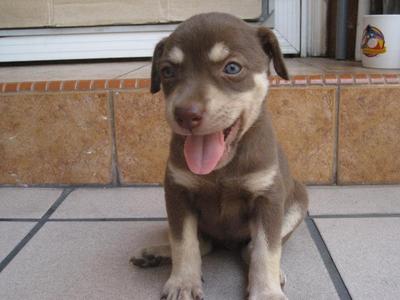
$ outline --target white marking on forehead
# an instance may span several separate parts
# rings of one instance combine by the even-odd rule
[[[170,51],[168,55],[170,60],[174,63],[179,64],[183,62],[184,58],[184,54],[182,50],[176,46],[174,46]]]
[[[210,50],[208,55],[210,60],[214,62],[218,62],[223,60],[229,55],[230,51],[228,47],[222,42],[218,42]]]

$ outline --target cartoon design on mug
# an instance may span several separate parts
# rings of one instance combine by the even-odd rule
[[[363,54],[368,57],[373,57],[386,52],[385,41],[384,35],[383,34],[381,30],[380,30],[376,27],[371,25],[367,25],[362,35],[361,48]]]

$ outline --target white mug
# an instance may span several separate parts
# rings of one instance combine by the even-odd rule
[[[364,15],[363,30],[361,41],[361,49],[362,65],[366,67],[375,68],[400,69],[400,15]]]

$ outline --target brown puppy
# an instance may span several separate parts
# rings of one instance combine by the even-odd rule
[[[280,77],[287,79],[288,75],[277,40],[272,31],[266,28],[254,28],[237,18],[226,14],[211,13],[197,15],[184,22],[168,37],[159,42],[154,52],[151,83],[151,92],[156,93],[162,87],[166,100],[166,118],[173,131],[170,147],[170,153],[165,178],[165,195],[170,231],[170,245],[147,248],[131,259],[133,263],[143,267],[154,266],[172,258],[172,271],[162,293],[163,299],[203,299],[201,265],[201,256],[211,252],[213,242],[229,246],[235,244],[244,246],[243,256],[249,264],[248,299],[287,299],[280,288],[284,277],[280,271],[281,245],[304,218],[307,210],[308,200],[305,188],[291,177],[286,159],[277,142],[268,115],[264,110],[264,102],[267,94],[270,59]]]

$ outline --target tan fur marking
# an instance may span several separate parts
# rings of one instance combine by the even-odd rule
[[[205,85],[206,97],[208,100],[206,104],[206,110],[207,112],[204,124],[198,134],[207,134],[221,130],[230,126],[241,116],[243,116],[242,120],[241,129],[239,133],[238,141],[256,120],[262,108],[263,103],[268,90],[268,80],[265,72],[253,74],[255,85],[252,89],[245,92],[226,93],[214,85],[209,83]],[[174,121],[173,111],[175,107],[179,105],[182,98],[177,97],[174,92],[167,98],[166,117],[174,132],[184,134],[179,126]]]
[[[219,62],[223,60],[229,55],[230,51],[228,47],[222,42],[218,42],[212,47],[208,54],[209,59],[214,62]]]
[[[174,46],[170,51],[168,55],[170,60],[174,63],[179,64],[181,64],[184,60],[184,54],[182,50],[176,46]]]
[[[284,237],[292,231],[300,221],[303,217],[302,209],[299,204],[295,203],[286,211],[283,221],[282,232],[281,236]]]
[[[186,171],[174,166],[170,161],[168,164],[168,168],[174,182],[187,188],[191,188],[192,189],[197,187],[198,185],[198,181],[196,177],[190,172]]]
[[[270,167],[270,168],[253,173],[246,175],[243,179],[243,186],[248,190],[256,194],[266,191],[274,182],[274,179],[277,174],[278,170],[278,165],[274,165]]]
[[[253,79],[254,77],[255,87],[250,91],[246,92],[246,95],[241,95],[245,99],[247,104],[243,119],[244,119],[243,129],[242,136],[251,126],[257,118],[262,108],[261,107],[264,101],[268,91],[269,83],[267,77],[266,72],[261,72],[263,73],[254,74]]]
[[[209,127],[211,132],[225,128],[233,124],[236,119],[238,119],[243,109],[244,101],[232,101],[232,98],[230,94],[225,93],[216,86],[208,83],[205,87],[206,91],[206,96],[208,100],[206,110],[208,113],[207,127]],[[237,92],[234,96],[239,99],[240,95]]]
[[[237,92],[230,94],[225,93],[215,86],[210,84],[206,86],[206,96],[209,100],[207,104],[207,111],[209,112],[210,118],[207,122],[210,128],[217,130],[230,126],[243,113],[242,135],[246,132],[255,121],[259,114],[261,107],[260,107],[264,100],[268,89],[268,81],[265,72],[253,74],[253,78],[255,83],[255,87],[245,92]],[[214,130],[210,130],[211,133]]]

